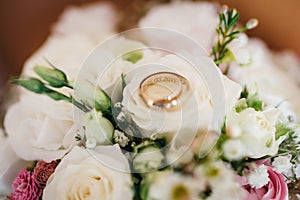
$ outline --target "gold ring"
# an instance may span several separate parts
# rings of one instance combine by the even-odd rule
[[[173,110],[179,106],[179,101],[181,96],[189,90],[189,84],[186,78],[178,74],[170,72],[159,72],[150,75],[145,78],[140,84],[139,90],[141,96],[148,107],[153,108],[169,110]]]

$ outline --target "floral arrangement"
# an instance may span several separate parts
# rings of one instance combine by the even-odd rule
[[[82,8],[69,8],[55,27],[52,35],[41,48],[26,63],[21,77],[11,79],[12,84],[20,86],[12,89],[17,94],[15,98],[10,98],[2,132],[0,193],[4,198],[16,200],[49,199],[135,199],[156,200],[175,199],[278,199],[299,198],[300,161],[299,96],[299,63],[292,53],[285,52],[276,54],[268,49],[260,40],[249,38],[244,32],[257,26],[258,21],[252,18],[244,25],[238,24],[239,14],[237,10],[207,2],[176,2],[152,7],[138,23],[138,28],[104,39],[113,34],[118,15],[109,4],[98,3]]]

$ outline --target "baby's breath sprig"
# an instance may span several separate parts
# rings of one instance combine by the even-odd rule
[[[217,36],[218,36],[216,44],[212,47],[212,56],[214,60],[214,61],[218,66],[222,63],[227,63],[235,60],[233,53],[229,50],[228,46],[236,37],[237,39],[238,34],[243,32],[247,30],[255,28],[258,24],[258,20],[256,19],[251,19],[243,26],[239,28],[237,28],[237,23],[239,19],[240,15],[235,8],[231,9],[230,10],[227,6],[223,6],[221,11],[219,15],[219,24],[217,30],[216,28]]]

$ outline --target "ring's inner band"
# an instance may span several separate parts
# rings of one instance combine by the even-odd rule
[[[147,77],[141,82],[140,87],[140,94],[144,100],[147,105],[151,107],[156,106],[156,107],[165,108],[169,109],[177,105],[177,99],[179,98],[183,91],[187,86],[187,80],[183,77],[177,74],[170,72],[160,72],[151,75]]]

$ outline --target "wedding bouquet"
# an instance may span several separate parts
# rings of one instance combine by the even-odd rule
[[[244,25],[238,23],[239,13],[234,9],[208,2],[179,2],[153,6],[138,23],[137,28],[116,34],[117,13],[110,4],[104,3],[91,4],[81,8],[73,7],[68,8],[54,27],[53,32],[45,43],[25,64],[21,76],[10,81],[19,87],[12,88],[13,94],[9,99],[1,133],[1,144],[0,193],[3,198],[28,200],[33,199],[129,199],[157,200],[218,199],[277,199],[299,198],[300,160],[300,131],[299,124],[300,108],[299,75],[300,65],[295,55],[289,52],[275,53],[269,50],[262,41],[248,37],[244,32],[257,26],[258,21],[252,18]]]

